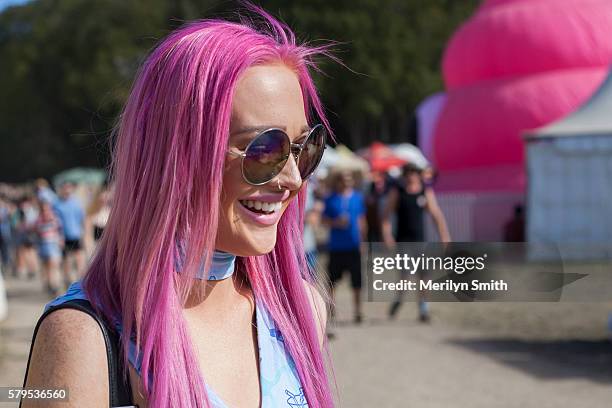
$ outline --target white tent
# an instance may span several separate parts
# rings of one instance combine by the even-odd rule
[[[611,73],[595,94],[579,109],[565,118],[526,134],[528,186],[527,199],[527,238],[529,242],[542,245],[549,245],[552,251],[559,249],[564,259],[585,259],[612,258],[612,74]]]
[[[340,144],[334,148],[329,145],[327,145],[320,163],[315,172],[315,176],[321,179],[326,178],[329,174],[335,170],[347,170],[365,174],[369,169],[367,161],[356,155],[344,145]]]
[[[388,146],[397,156],[417,166],[422,169],[428,168],[431,164],[426,158],[423,153],[418,147],[413,145],[409,143],[402,143],[400,144],[392,144]]]

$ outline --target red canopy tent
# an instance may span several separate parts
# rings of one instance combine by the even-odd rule
[[[367,160],[372,171],[386,171],[392,168],[401,166],[407,162],[397,155],[391,148],[380,142],[373,142],[369,147],[362,149],[357,152],[360,156]]]

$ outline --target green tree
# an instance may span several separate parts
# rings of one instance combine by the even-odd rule
[[[269,10],[276,11],[301,34],[311,39],[331,39],[340,42],[338,55],[354,73],[339,65],[327,62],[321,66],[328,76],[318,76],[319,89],[332,113],[340,140],[354,148],[363,146],[376,139],[391,142],[406,141],[410,121],[415,108],[426,96],[443,89],[440,67],[444,46],[458,25],[472,13],[478,4],[478,0],[341,0],[330,2],[322,0],[310,0],[306,2],[293,2],[290,6],[281,0],[263,2]]]
[[[108,160],[107,138],[122,104],[125,100],[135,71],[144,54],[160,36],[166,33],[166,1],[78,0],[43,0],[5,10],[0,16],[0,124],[0,177],[5,180],[22,180],[40,175],[49,176],[67,167],[79,165],[103,166]]]
[[[102,166],[108,164],[108,137],[127,95],[137,67],[157,40],[187,20],[215,16],[231,17],[237,3],[201,0],[36,0],[21,6],[11,7],[0,13],[0,181],[19,181],[39,176],[50,176],[66,168],[77,165]],[[331,39],[337,41],[336,54],[347,67],[323,59],[320,66],[327,75],[317,75],[316,80],[339,139],[353,148],[362,146],[374,139],[397,141],[405,139],[412,111],[425,96],[443,88],[440,73],[440,60],[444,45],[452,32],[476,8],[477,0],[329,0],[263,0],[262,6],[288,23],[302,39],[314,41]]]

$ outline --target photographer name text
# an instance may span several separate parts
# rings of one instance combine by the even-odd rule
[[[508,284],[503,280],[491,280],[486,282],[474,279],[470,282],[455,282],[449,279],[444,281],[437,281],[421,279],[417,281],[401,280],[397,282],[385,282],[382,280],[373,280],[373,289],[377,291],[438,291],[453,292],[484,291],[508,291]]]

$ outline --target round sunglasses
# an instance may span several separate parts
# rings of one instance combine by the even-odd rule
[[[281,129],[275,128],[266,129],[260,133],[249,143],[244,151],[237,152],[229,150],[228,153],[241,157],[242,174],[245,181],[252,185],[262,185],[270,181],[283,170],[291,154],[294,155],[302,180],[306,180],[314,171],[320,162],[326,147],[327,132],[323,124],[317,124],[310,130],[302,143],[292,143],[286,132]]]

